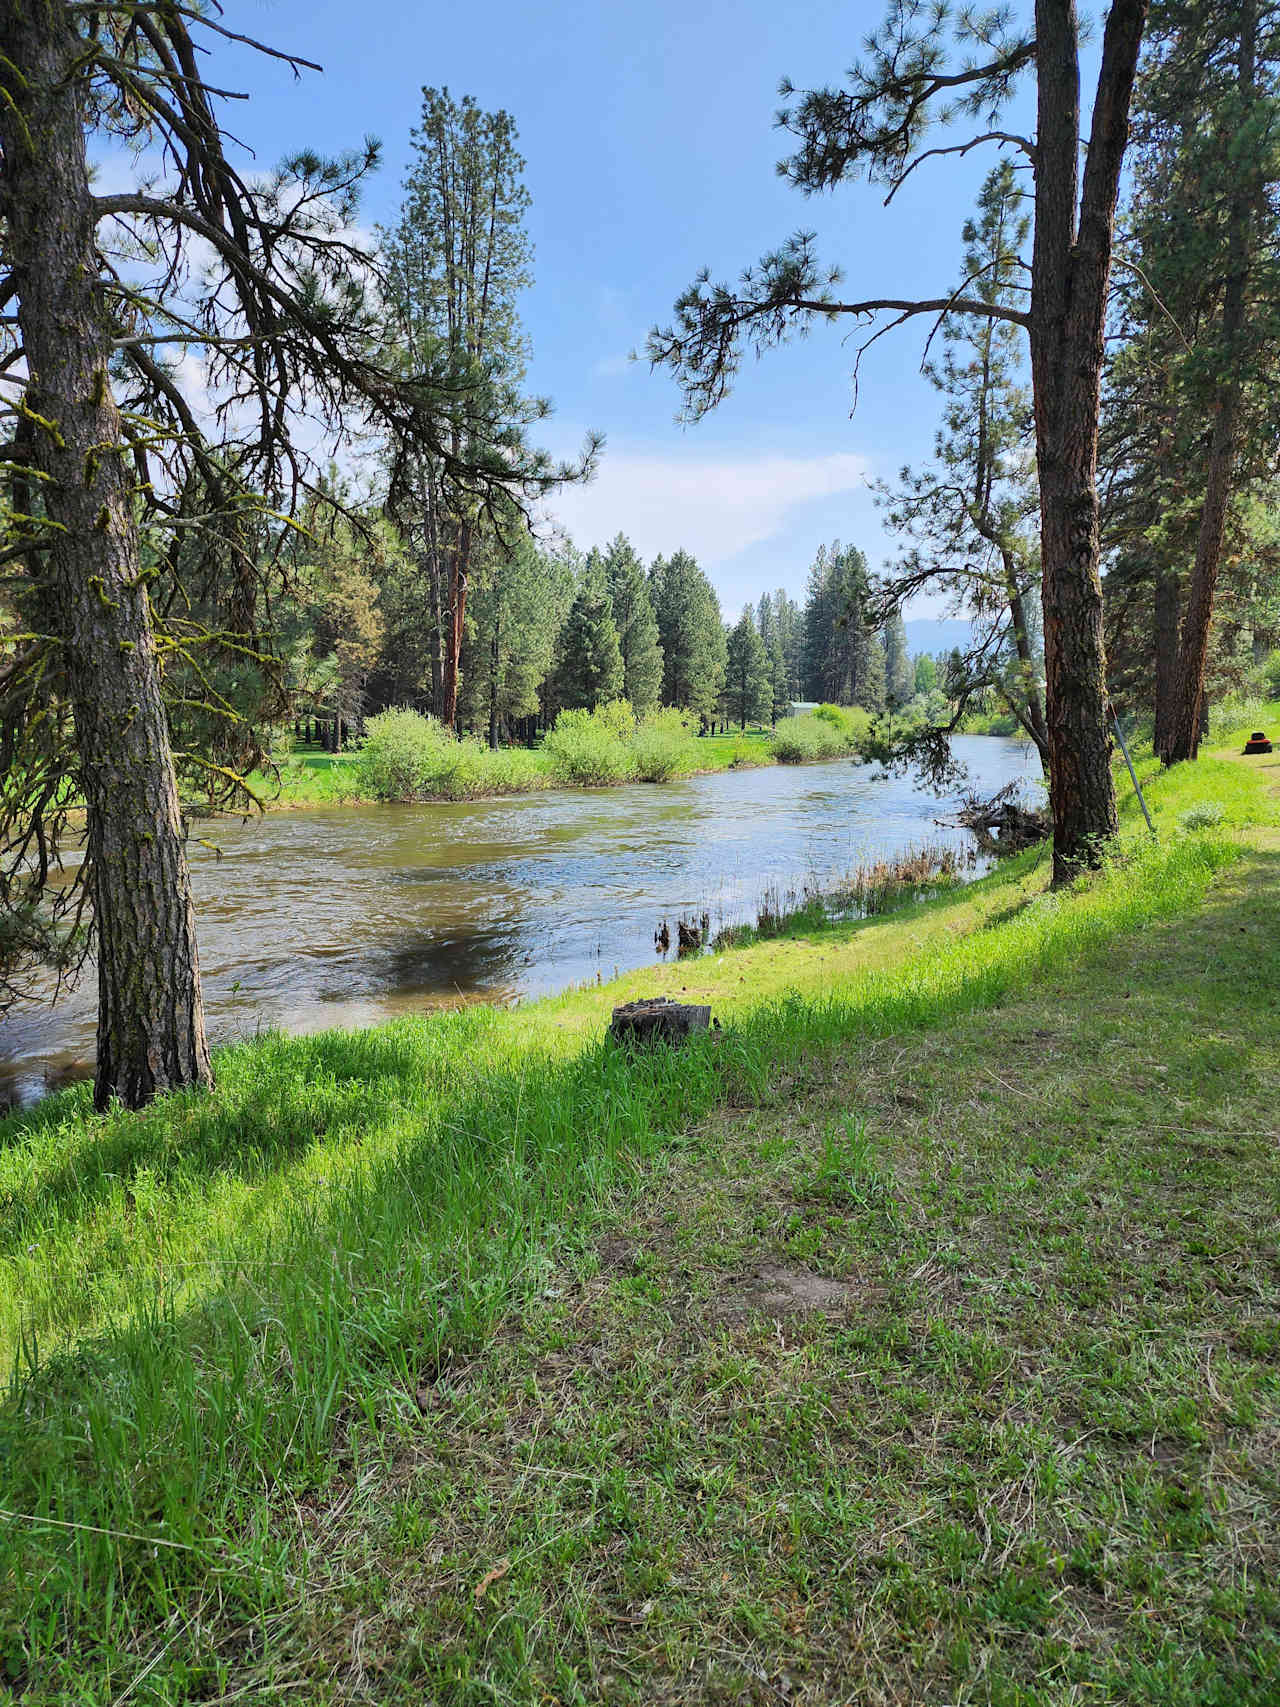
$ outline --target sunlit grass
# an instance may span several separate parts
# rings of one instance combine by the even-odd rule
[[[221,1053],[214,1095],[171,1098],[140,1115],[93,1115],[83,1088],[0,1124],[0,1328],[16,1378],[0,1423],[0,1508],[21,1518],[0,1518],[0,1658],[44,1700],[110,1700],[159,1655],[136,1698],[178,1702],[244,1685],[264,1700],[300,1666],[312,1699],[326,1699],[324,1643],[312,1665],[308,1618],[346,1619],[347,1591],[329,1574],[312,1608],[310,1530],[345,1521],[345,1567],[383,1582],[401,1551],[475,1530],[476,1581],[507,1542],[467,1468],[471,1430],[514,1405],[531,1376],[499,1341],[480,1411],[467,1423],[448,1402],[430,1451],[453,1455],[464,1514],[418,1483],[407,1505],[396,1457],[418,1441],[435,1392],[523,1315],[554,1336],[563,1289],[618,1204],[652,1205],[653,1181],[671,1180],[675,1232],[723,1267],[750,1230],[751,1163],[744,1178],[746,1224],[729,1235],[679,1170],[737,1110],[773,1108],[789,1122],[816,1093],[813,1064],[869,1062],[885,1047],[910,1056],[965,1036],[964,1072],[1022,1078],[983,1017],[1023,1009],[1087,1012],[1098,991],[1114,1005],[1119,964],[1130,993],[1175,998],[1158,961],[1134,961],[1132,945],[1192,919],[1274,816],[1253,767],[1212,758],[1164,773],[1146,756],[1138,767],[1160,835],[1154,843],[1127,798],[1123,847],[1102,875],[1050,896],[1044,850],[1028,852],[966,891],[892,915],[658,968],[511,1012],[472,1008],[359,1032],[264,1040]],[[818,1545],[805,1500],[835,1501],[820,1521],[845,1530],[901,1522],[907,1494],[854,1493],[830,1484],[833,1467],[796,1451],[774,1472],[770,1437],[727,1430],[719,1471],[691,1439],[697,1400],[682,1385],[666,1438],[699,1463],[701,1516],[658,1522],[645,1478],[609,1452],[610,1431],[632,1432],[641,1392],[627,1381],[599,1397],[600,1415],[574,1409],[551,1470],[583,1479],[618,1517],[618,1533],[650,1537],[627,1593],[669,1606],[671,1654],[682,1652],[704,1593],[697,1568],[674,1590],[670,1564],[719,1506],[747,1513],[741,1480],[796,1500],[796,1525],[756,1519],[760,1556],[725,1555],[743,1610],[724,1637],[734,1658],[788,1644],[761,1571],[791,1582],[788,1563]],[[417,1662],[394,1657],[381,1700],[406,1699],[590,1699],[558,1665],[600,1670],[586,1635],[548,1586],[540,1648],[538,1535],[569,1508],[553,1480],[528,1510],[510,1632],[492,1649],[472,1580],[428,1617]],[[833,1263],[822,1215],[850,1216],[848,1264],[903,1246],[914,1266],[955,1239],[953,1203],[911,1188],[909,1216],[896,1161],[838,1122],[797,1165],[798,1221],[784,1237],[791,1261]],[[627,1056],[603,1041],[609,1007],[632,994],[660,991],[710,1000],[725,1029],[676,1055]],[[710,1375],[696,1346],[671,1379],[716,1381],[725,1393],[775,1386],[786,1429],[814,1429],[809,1398],[752,1351]],[[1009,1193],[1008,1133],[988,1154],[981,1109],[965,1127],[971,1178],[940,1173],[984,1205],[983,1248],[998,1234]],[[890,1368],[898,1341],[878,1314],[858,1344],[834,1343],[804,1378],[829,1385],[860,1360]],[[1113,1095],[1181,1040],[1150,1025],[1141,1057],[1084,1064]],[[936,1369],[968,1369],[975,1326],[954,1318],[938,1343]],[[1011,1552],[1003,1589],[1015,1628],[1023,1577],[1051,1599],[1059,1589]],[[946,1572],[900,1602],[901,1618],[934,1616]],[[930,1522],[963,1579],[967,1556],[942,1507]],[[1058,1191],[1064,1217],[1096,1214],[1066,1174]],[[640,1274],[632,1303],[648,1323],[662,1288]],[[1175,1095],[1202,1097],[1228,1042]],[[547,1542],[556,1573],[585,1569],[583,1556]],[[880,1121],[888,1133],[916,1124],[909,1101]],[[1204,830],[1186,829],[1187,812],[1208,801],[1218,814]],[[623,1672],[611,1686],[621,1700],[652,1698]],[[1142,1097],[1122,1107],[1152,1144]],[[649,1384],[659,1381],[660,1341],[646,1352]],[[1031,1103],[1009,1131],[1041,1128]],[[997,1372],[1010,1355],[995,1342],[983,1353]]]

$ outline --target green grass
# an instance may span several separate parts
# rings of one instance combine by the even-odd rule
[[[1209,759],[1166,773],[1141,763],[1161,839],[1135,829],[1102,877],[1051,897],[1043,857],[1028,853],[966,891],[891,915],[657,969],[510,1013],[478,1008],[356,1033],[264,1041],[221,1054],[215,1094],[98,1118],[79,1089],[0,1125],[0,1329],[17,1371],[1,1427],[0,1662],[29,1700],[58,1701],[709,1701],[1270,1702],[1280,1698],[1274,1445],[1280,1420],[1280,1273],[1276,1265],[1278,839],[1264,785],[1280,768]],[[643,989],[710,998],[725,1028],[675,1056],[627,1057],[600,1040],[610,1005]],[[1205,800],[1213,823],[1182,827]]]

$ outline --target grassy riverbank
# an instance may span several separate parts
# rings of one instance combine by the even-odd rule
[[[277,775],[256,774],[248,780],[269,810],[387,800],[427,801],[484,799],[560,787],[598,787],[638,781],[659,783],[733,769],[853,756],[871,724],[867,714],[855,709],[822,707],[819,714],[786,719],[775,730],[760,727],[714,736],[694,735],[678,713],[664,712],[635,726],[628,709],[620,720],[608,709],[594,714],[570,713],[534,748],[490,749],[473,738],[458,739],[410,714],[395,712],[373,720],[375,739],[384,741],[391,763],[379,763],[368,750],[332,754],[314,746],[300,746],[281,756]]]
[[[0,1432],[0,1668],[31,1701],[891,1701],[1272,1703],[1280,1693],[1280,1525],[1274,1496],[1280,1413],[1280,1273],[1277,1269],[1280,903],[1275,761],[1209,760],[1162,775],[1145,761],[1160,842],[1130,826],[1122,859],[1074,893],[1046,895],[1046,860],[1032,852],[964,891],[864,924],[810,929],[505,1013],[485,1009],[225,1051],[211,1098],[175,1098],[142,1115],[94,1117],[80,1088],[0,1125],[0,1333],[20,1366]],[[625,1058],[600,1041],[613,1002],[654,989],[712,1001],[725,1029],[676,1057]]]
[[[268,810],[371,802],[374,798],[361,776],[357,750],[332,754],[315,745],[299,744],[282,763],[278,780],[259,773],[250,778],[251,785],[261,794]],[[752,729],[740,734],[696,737],[695,763],[677,773],[683,777],[777,763],[768,730]],[[509,787],[482,776],[461,798],[478,799],[500,794],[532,792],[553,787],[575,786],[574,780],[558,774],[550,756],[537,749],[519,750],[519,775]],[[445,800],[458,797],[445,789],[424,798]]]

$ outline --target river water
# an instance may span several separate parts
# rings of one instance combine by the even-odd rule
[[[676,783],[586,791],[558,790],[494,801],[287,811],[200,829],[219,852],[192,843],[191,855],[207,1016],[215,1044],[276,1027],[296,1032],[365,1024],[466,999],[512,1000],[633,969],[655,959],[654,932],[661,920],[710,913],[714,924],[753,920],[765,889],[832,880],[859,863],[932,841],[972,846],[969,833],[936,825],[952,805],[903,778],[880,779],[875,767],[835,762],[719,773]],[[95,981],[91,975],[69,996],[12,1011],[0,1024],[0,1102],[24,1103],[93,1068]],[[999,737],[958,737],[952,745],[980,794],[1040,775],[1034,747]]]

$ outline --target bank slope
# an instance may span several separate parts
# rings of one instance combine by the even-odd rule
[[[229,1052],[215,1098],[97,1120],[76,1093],[0,1129],[5,1239],[0,1282],[21,1371],[0,1425],[0,1654],[31,1699],[419,1700],[894,1699],[1249,1701],[1275,1698],[1275,1508],[1265,1498],[1277,1423],[1275,835],[1255,776],[1212,763],[1149,780],[1163,835],[1073,895],[1047,896],[1033,858],[955,898],[892,919],[676,966],[508,1015],[483,1011]],[[598,1041],[608,1006],[625,993],[684,983],[726,1016],[721,1038],[671,1060],[627,1061]]]

